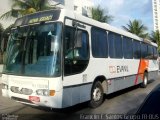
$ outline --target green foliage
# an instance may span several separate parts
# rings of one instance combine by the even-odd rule
[[[0,45],[1,47],[1,43],[3,34],[4,29],[1,23],[0,24]],[[0,50],[0,64],[4,63],[3,62],[3,57],[1,49]]]
[[[122,26],[123,29],[127,31],[137,35],[138,36],[143,38],[147,38],[148,37],[148,33],[146,33],[147,29],[147,27],[143,24],[142,23],[140,20],[136,20],[136,19],[132,21],[130,20],[129,19],[129,24],[125,25],[127,26]]]
[[[2,36],[4,29],[1,23],[0,24],[0,42],[2,38]]]
[[[0,24],[0,32],[1,34],[4,30],[4,29],[1,23]]]
[[[94,8],[93,7],[91,11],[92,15],[92,19],[102,22],[109,23],[112,21],[113,21],[113,16],[109,15],[108,16],[108,12],[101,8],[99,7],[101,6],[98,6]]]
[[[6,39],[8,39],[9,35],[11,31],[11,29],[13,26],[13,24],[9,26],[4,30],[3,35],[3,37]]]
[[[158,44],[158,50],[160,53],[160,31],[158,30],[154,31],[152,31],[150,38],[152,41]]]
[[[11,17],[15,17],[15,18],[23,16],[29,14],[34,13],[38,11],[42,11],[45,10],[50,9],[52,8],[47,5],[47,0],[24,0],[26,1],[22,0],[12,0],[13,2],[12,6],[11,7],[12,9],[0,16],[0,19],[4,19],[4,18],[6,19]]]

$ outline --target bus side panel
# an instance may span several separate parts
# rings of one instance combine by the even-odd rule
[[[64,87],[63,92],[62,108],[68,107],[73,105],[77,105],[76,104],[84,102],[90,100],[90,92],[92,84],[87,84],[83,85],[84,84],[77,86]]]
[[[150,80],[152,80],[155,79],[153,80],[157,79],[158,73],[158,61],[156,60],[149,60],[149,64],[148,73],[148,79]]]
[[[136,84],[138,84],[142,82],[142,77],[141,79],[140,75],[136,75],[138,74],[139,64],[140,60],[124,59],[108,59],[108,62],[112,64],[109,64],[108,69],[109,67],[107,77],[110,81],[108,85],[108,92],[107,92],[108,94],[123,89],[133,86]]]
[[[148,79],[151,80],[156,80],[158,76],[158,70],[156,71],[152,71],[148,73]]]
[[[109,94],[117,91],[120,90],[133,86],[134,86],[134,81],[136,77],[136,75],[132,75],[132,76],[123,77],[119,78],[111,79],[111,83],[112,84],[108,85],[108,90],[107,94]],[[139,82],[142,81],[141,77],[139,76],[138,75],[138,80]]]

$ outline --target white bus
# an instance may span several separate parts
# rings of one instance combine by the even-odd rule
[[[11,32],[8,43],[2,77],[2,95],[9,98],[25,104],[36,106],[40,106],[52,108],[64,108],[88,101],[91,107],[98,107],[103,102],[104,94],[108,94],[136,85],[141,84],[142,87],[146,87],[149,79],[156,79],[158,73],[157,48],[156,44],[138,37],[132,34],[116,28],[104,23],[99,22],[64,9],[60,9],[58,10],[53,10],[36,13],[17,19]]]

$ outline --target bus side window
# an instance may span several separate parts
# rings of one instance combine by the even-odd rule
[[[149,59],[153,59],[154,55],[153,46],[149,45],[148,45],[148,51],[147,58]]]
[[[115,34],[113,32],[109,32],[108,36],[109,46],[109,54],[110,58],[116,58],[116,57],[115,48],[116,50],[115,45]]]
[[[157,59],[158,57],[158,52],[156,47],[153,47],[154,53],[154,59]]]
[[[141,55],[142,59],[147,58],[147,53],[148,55],[147,48],[147,44],[146,43],[142,43],[141,46]]]
[[[133,46],[132,39],[131,39],[127,37],[123,37],[123,46],[124,58],[127,59],[133,59]]]
[[[107,34],[105,30],[94,27],[93,27],[91,32],[92,36],[92,53],[93,57],[98,58],[107,58],[108,56],[108,47]]]
[[[122,39],[121,35],[117,34],[115,34],[115,38],[114,42],[115,46],[115,58],[120,59],[118,58],[123,58],[122,44]]]
[[[123,57],[122,44],[122,39],[121,35],[111,32],[108,33],[109,48],[109,54],[110,58],[113,58],[118,59]]]
[[[78,73],[83,72],[86,67],[87,67],[89,59],[89,49],[88,34],[87,32],[82,30],[77,30],[76,32],[76,29],[71,27],[66,26],[65,31],[64,48],[64,68],[65,66],[64,74],[67,75],[77,74]]]
[[[133,40],[133,49],[134,59],[140,59],[141,57],[141,49],[140,42],[136,40]]]

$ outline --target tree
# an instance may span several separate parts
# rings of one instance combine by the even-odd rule
[[[158,30],[154,31],[152,31],[150,38],[153,42],[157,43],[160,42],[160,31]]]
[[[4,29],[1,23],[0,24],[0,43],[2,39],[2,36]]]
[[[113,22],[113,16],[109,15],[107,15],[108,13],[108,11],[105,12],[105,10],[101,8],[99,7],[101,6],[98,6],[94,8],[93,7],[91,11],[92,15],[92,19],[94,19],[101,22],[110,23],[112,20]]]
[[[0,58],[0,63],[4,63],[2,62],[5,61],[5,56],[4,58],[6,50],[9,36],[11,32],[11,28],[13,27],[13,24],[11,25],[4,30],[3,32],[2,41],[1,39],[1,43],[0,47],[1,45]]]
[[[154,31],[152,31],[150,38],[152,41],[158,44],[158,50],[160,53],[160,31],[158,30]]]
[[[1,23],[0,24],[0,42],[1,44],[3,33],[4,29]]]
[[[135,20],[137,19],[133,20],[134,21],[129,20],[129,24],[126,25],[128,26],[122,26],[123,29],[134,34],[135,34],[140,37],[144,38],[148,37],[148,33],[146,33],[147,27],[143,24],[142,23],[140,20]]]
[[[4,29],[1,23],[0,24],[0,46],[1,44],[2,38]],[[3,60],[2,53],[1,49],[0,51],[0,64],[2,64]]]
[[[2,36],[2,32],[3,34],[4,29],[1,23],[0,24],[0,39]]]
[[[30,14],[35,12],[44,10],[49,9],[50,9],[52,8],[47,5],[47,0],[12,0],[13,2],[12,7],[11,5],[11,10],[10,10],[2,15],[1,14],[0,19],[2,19],[12,17],[18,17],[23,16],[27,14]]]
[[[9,33],[10,35],[11,30],[14,25],[15,24],[12,24],[6,28],[3,33],[3,37],[6,37],[4,38],[8,37]]]

